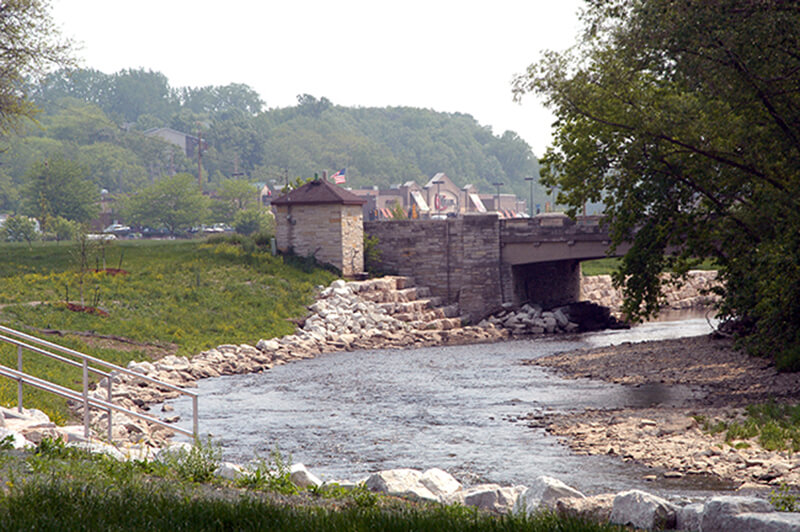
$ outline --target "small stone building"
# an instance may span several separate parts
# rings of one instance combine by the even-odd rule
[[[327,181],[318,179],[310,182],[272,201],[276,216],[276,247],[282,252],[290,252],[302,256],[312,256],[321,262],[332,265],[341,270],[342,276],[353,276],[363,273],[364,264],[363,243],[363,222],[362,207],[366,200],[348,191]]]

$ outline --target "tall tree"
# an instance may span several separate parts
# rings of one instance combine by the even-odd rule
[[[47,230],[47,224],[50,219],[58,217],[83,223],[90,220],[98,214],[99,188],[89,178],[86,168],[68,159],[57,157],[34,164],[28,175],[28,181],[23,192],[23,212],[36,218],[40,223],[43,230]]]
[[[563,189],[562,198],[576,208],[586,201],[603,199],[615,244],[631,238],[633,245],[615,279],[625,287],[627,314],[637,318],[656,311],[660,289],[658,274],[666,267],[681,273],[702,257],[716,260],[724,286],[722,316],[739,318],[741,340],[753,354],[773,356],[781,368],[800,369],[800,53],[800,8],[795,2],[736,0],[590,0],[583,16],[585,31],[582,39],[572,51],[548,54],[515,82],[518,95],[532,90],[544,95],[556,114],[555,141],[542,161],[546,183]]]
[[[20,119],[33,116],[35,109],[29,101],[23,89],[25,81],[43,76],[51,65],[64,65],[70,62],[69,53],[70,43],[60,39],[49,13],[49,3],[45,0],[7,0],[0,3],[0,136],[4,135],[18,126]]]
[[[208,216],[208,201],[203,195],[194,177],[188,174],[183,173],[163,178],[132,196],[124,203],[123,210],[124,218],[131,223],[157,228],[163,227],[171,234],[186,230],[205,221]]]

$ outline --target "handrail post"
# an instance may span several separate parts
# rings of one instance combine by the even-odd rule
[[[112,403],[113,396],[112,391],[112,382],[113,378],[112,375],[108,375],[107,380],[107,399],[109,403]],[[108,441],[112,443],[112,409],[108,407]]]
[[[18,411],[20,414],[23,413],[23,383],[22,379],[19,379],[17,388],[18,402]],[[23,371],[23,349],[21,345],[17,347],[17,369],[21,374]]]
[[[197,394],[192,396],[193,410],[193,431],[194,439],[197,440],[199,436],[198,431],[199,433],[198,426],[199,422],[198,417],[198,398]]]
[[[83,359],[83,395],[84,411],[83,415],[84,427],[84,437],[88,439],[89,437],[89,418],[90,420],[89,412],[88,389],[88,361],[85,359]]]

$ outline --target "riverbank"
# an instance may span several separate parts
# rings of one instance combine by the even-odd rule
[[[555,369],[561,377],[597,379],[629,387],[652,388],[654,404],[639,408],[586,410],[582,412],[550,415],[531,424],[538,427],[544,424],[549,432],[562,437],[573,451],[584,454],[617,456],[626,461],[636,461],[653,467],[652,480],[675,478],[687,475],[710,475],[741,488],[773,486],[783,484],[800,486],[800,457],[787,451],[767,451],[754,437],[726,442],[724,431],[713,434],[708,429],[744,419],[746,406],[770,401],[787,402],[800,400],[800,374],[777,373],[769,360],[753,358],[734,348],[730,340],[701,336],[689,338],[613,346],[554,355],[532,360],[525,363]],[[659,397],[671,387],[677,388],[681,397],[677,405],[667,406],[658,404]]]

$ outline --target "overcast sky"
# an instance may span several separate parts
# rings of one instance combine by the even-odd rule
[[[346,106],[409,106],[469,114],[498,134],[510,129],[520,134],[540,157],[549,142],[552,117],[535,96],[527,96],[521,105],[512,101],[510,80],[538,58],[543,49],[561,50],[573,44],[579,28],[577,14],[581,0],[495,0],[490,2],[423,0],[384,2],[353,0],[318,1],[186,0],[139,0],[133,3],[104,0],[53,0],[53,18],[64,34],[83,45],[78,52],[83,66],[110,73],[126,68],[146,68],[164,73],[173,87],[245,83],[258,92],[269,108],[295,105],[297,94],[307,93]]]

